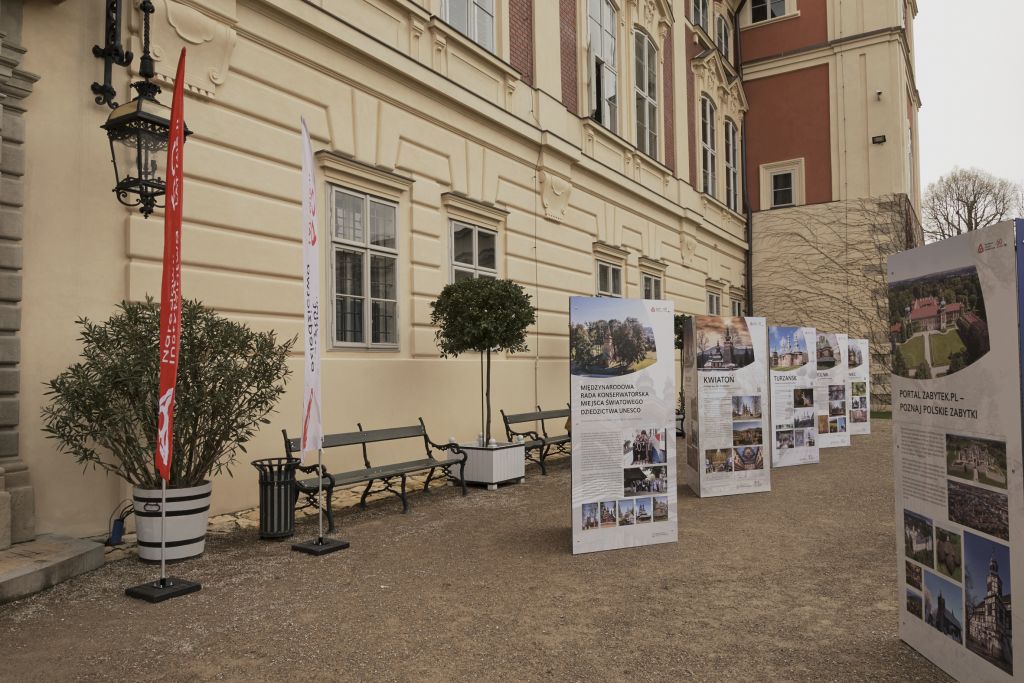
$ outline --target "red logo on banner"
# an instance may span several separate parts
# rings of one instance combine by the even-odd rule
[[[176,385],[181,329],[181,244],[183,149],[184,140],[183,97],[185,51],[182,47],[178,64],[173,94],[168,144],[163,266],[160,306],[160,380],[158,416],[158,434],[155,466],[163,480],[169,482],[173,445],[174,396]]]

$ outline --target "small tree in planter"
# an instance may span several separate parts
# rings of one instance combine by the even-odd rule
[[[113,316],[101,324],[81,317],[82,359],[47,383],[49,402],[42,410],[43,431],[58,442],[58,450],[73,456],[79,464],[115,474],[136,487],[137,527],[140,538],[140,556],[146,559],[142,538],[148,517],[137,500],[149,501],[145,490],[160,489],[160,479],[154,467],[159,386],[159,304],[148,298],[145,302],[122,302]],[[286,361],[295,339],[279,344],[273,331],[260,333],[222,317],[196,300],[182,301],[179,363],[176,393],[170,489],[196,490],[199,495],[210,492],[208,478],[229,470],[235,460],[282,396],[289,371]],[[192,523],[189,539],[205,534],[208,510]],[[194,546],[179,551],[180,558],[201,554],[203,545]],[[189,515],[168,516],[168,542],[171,538],[171,522]],[[169,509],[175,496],[169,493]]]
[[[510,280],[477,278],[463,280],[446,286],[432,304],[431,323],[438,327],[434,338],[443,358],[456,357],[463,353],[474,351],[482,353],[484,361],[482,399],[485,405],[485,416],[482,428],[485,445],[491,440],[491,351],[515,353],[527,351],[526,333],[529,326],[535,323],[536,315],[529,296],[521,286]]]

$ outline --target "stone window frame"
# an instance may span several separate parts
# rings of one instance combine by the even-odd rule
[[[783,15],[776,17],[771,17],[755,22],[753,19],[753,8],[754,0],[749,0],[745,5],[742,10],[740,18],[741,22],[741,30],[769,25],[773,23],[796,18],[800,16],[798,4],[799,0],[784,0],[785,10]],[[771,0],[768,0],[770,6]]]
[[[498,0],[443,0],[441,9],[443,20],[451,27],[483,49],[493,54],[498,54],[498,42],[500,20],[499,5]],[[477,34],[478,24],[476,19],[477,13],[481,11],[485,14],[489,14],[491,19],[491,46],[485,45]],[[456,2],[465,3],[467,10],[467,31],[461,31],[451,20],[451,5]],[[480,4],[489,2],[490,6],[489,12]]]
[[[325,242],[327,271],[328,313],[325,317],[330,327],[327,351],[400,352],[402,337],[402,289],[403,273],[409,262],[409,249],[403,249],[403,240],[407,234],[403,229],[403,218],[407,208],[413,179],[375,167],[327,150],[320,150],[315,155],[319,173],[318,184],[325,189],[324,234],[330,237]],[[364,292],[364,342],[346,342],[337,340],[336,281],[336,251],[339,246],[388,254],[395,258],[395,342],[372,343],[372,328],[365,323],[372,322],[370,291]],[[395,250],[374,249],[335,239],[334,223],[335,219],[334,195],[336,191],[363,196],[395,207]],[[368,267],[364,282],[368,281],[371,274]]]
[[[804,205],[806,201],[805,196],[805,159],[801,158],[787,160],[764,164],[759,167],[760,185],[760,206],[762,210],[774,208],[787,208]],[[792,174],[792,204],[774,205],[773,183],[774,176],[787,173]]]
[[[446,192],[441,195],[442,205],[447,218],[448,238],[449,282],[454,282],[455,270],[472,271],[475,277],[481,274],[490,275],[496,278],[500,278],[502,259],[502,240],[506,233],[507,216],[509,212],[501,207],[472,199],[460,193]],[[467,225],[478,231],[493,233],[495,240],[495,266],[493,270],[477,266],[471,267],[464,265],[456,265],[454,259],[454,227],[456,223]],[[474,232],[474,244],[476,244],[477,232]]]
[[[622,298],[626,296],[626,281],[628,252],[624,249],[602,242],[594,242],[593,249],[595,262],[594,279],[594,290],[597,296],[605,296],[617,298]],[[602,290],[600,286],[600,272],[602,264],[612,269],[612,273],[618,272],[619,291],[615,292],[614,286],[608,290]]]
[[[642,298],[649,298],[662,300],[666,299],[665,282],[665,275],[668,265],[665,261],[658,259],[654,259],[644,256],[640,256],[638,260],[638,264],[640,272],[640,294]],[[652,279],[657,281],[659,297],[647,297],[646,286],[645,279]]]
[[[722,292],[708,287],[706,290],[706,311],[707,315],[716,316],[721,316],[721,310]]]

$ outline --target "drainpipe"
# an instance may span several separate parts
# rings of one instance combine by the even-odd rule
[[[741,127],[742,171],[743,205],[744,204],[746,240],[748,244],[745,274],[746,288],[746,315],[753,315],[752,276],[752,213],[749,201],[748,183],[747,128],[747,121],[745,115]],[[743,72],[740,21],[740,13],[748,0],[742,0],[734,13],[735,61],[741,84],[743,84]]]

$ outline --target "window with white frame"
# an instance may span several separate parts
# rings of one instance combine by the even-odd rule
[[[451,220],[451,282],[458,282],[465,279],[482,278],[497,279],[496,233],[478,226],[455,220]]]
[[[662,299],[662,277],[646,273],[642,273],[643,299]]]
[[[717,18],[717,46],[720,51],[726,60],[731,62],[730,55],[730,31],[728,23],[724,15]]]
[[[738,140],[737,127],[733,121],[727,119],[725,125],[725,162],[726,184],[726,203],[729,209],[738,211]]]
[[[634,33],[635,87],[635,95],[637,146],[640,151],[652,157],[657,158],[658,145],[657,136],[658,127],[657,120],[658,109],[657,104],[657,55],[655,45],[648,35],[637,29]]]
[[[786,0],[752,0],[751,9],[751,19],[752,23],[757,23],[784,16],[786,13]]]
[[[372,347],[396,347],[398,343],[397,304],[397,206],[393,203],[362,193],[330,185],[333,228],[332,233],[332,253],[334,308],[334,341],[336,345]]]
[[[735,317],[739,317],[743,316],[743,304],[741,300],[732,299],[731,302],[731,315]]]
[[[704,95],[701,99],[701,132],[702,154],[702,191],[708,195],[715,196],[716,180],[716,136],[715,129],[716,109],[714,104],[708,96]]]
[[[622,266],[602,261],[598,261],[597,286],[597,292],[598,296],[616,297],[621,297],[623,292],[622,283]]]
[[[588,0],[588,61],[590,100],[590,117],[613,132],[617,132],[618,105],[617,98],[616,39],[616,10],[609,0]]]
[[[706,33],[709,32],[709,0],[693,0],[693,24],[702,28]]]
[[[790,171],[771,173],[771,204],[772,208],[794,206],[794,173]]]
[[[709,291],[707,294],[707,314],[717,316],[721,314],[721,297],[719,293]]]
[[[444,7],[444,13],[445,21],[458,31],[489,51],[493,52],[495,48],[495,0],[445,0]]]

